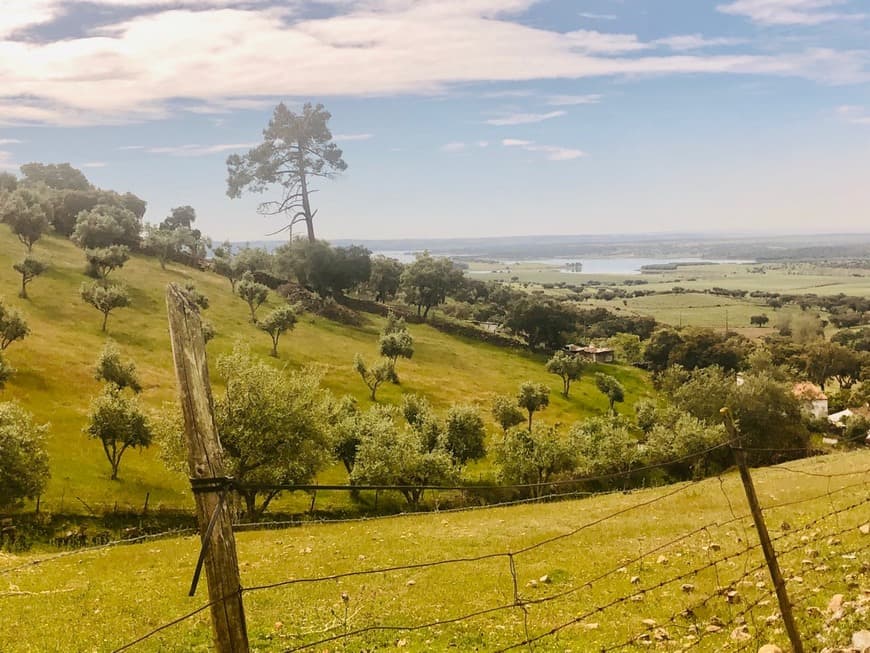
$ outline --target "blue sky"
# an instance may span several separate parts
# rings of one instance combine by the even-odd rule
[[[72,162],[98,186],[135,192],[150,203],[146,221],[159,222],[173,205],[190,204],[198,210],[200,228],[217,239],[256,240],[281,227],[281,220],[257,215],[258,195],[232,201],[225,196],[226,156],[255,145],[276,103],[323,102],[332,113],[331,128],[349,166],[342,178],[323,183],[314,198],[319,236],[364,238],[703,231],[818,232],[870,230],[870,0],[328,0],[321,2],[246,0],[6,0],[0,19],[0,169],[12,171],[26,161]]]

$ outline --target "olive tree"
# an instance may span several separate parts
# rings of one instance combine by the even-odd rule
[[[90,417],[88,426],[84,429],[87,434],[101,442],[107,459],[111,467],[111,480],[117,480],[119,468],[123,454],[130,448],[141,448],[149,446],[152,440],[152,432],[147,418],[140,408],[135,396],[131,397],[124,394],[121,388],[113,383],[108,383],[103,390],[93,401],[90,408]]]
[[[0,221],[9,225],[12,231],[25,247],[28,254],[32,252],[33,245],[50,229],[49,217],[50,213],[50,205],[46,199],[34,189],[26,188],[18,188],[0,200]]]
[[[518,407],[516,398],[504,395],[498,395],[493,400],[491,411],[493,418],[502,428],[505,433],[511,428],[521,423],[526,419]]]
[[[111,245],[111,246],[100,248],[89,248],[85,250],[85,254],[88,266],[86,272],[89,275],[99,280],[105,284],[110,273],[117,269],[120,269],[129,259],[129,247],[122,245]]]
[[[106,330],[108,317],[111,312],[116,309],[130,306],[130,300],[128,292],[123,286],[117,285],[112,285],[104,286],[97,282],[88,284],[82,284],[80,291],[80,295],[83,301],[91,305],[103,314],[103,318],[101,329],[104,333]]]
[[[0,300],[0,351],[5,351],[13,342],[24,339],[30,332],[30,330],[22,315],[17,311],[7,307]]]
[[[361,438],[356,454],[356,458],[351,478],[356,484],[398,485],[403,487],[399,490],[411,506],[418,507],[426,486],[456,482],[457,473],[453,460],[442,439],[433,446],[417,429],[399,429],[392,420],[384,419]]]
[[[237,258],[232,251],[232,244],[227,241],[218,246],[214,251],[211,263],[215,273],[226,278],[230,281],[232,294],[236,293],[236,285],[241,278],[244,271],[240,266]]]
[[[350,397],[345,397],[338,403],[333,424],[333,438],[332,453],[344,465],[352,484],[354,480],[352,474],[356,461],[358,449],[362,440],[385,428],[385,421],[392,427],[393,421],[393,416],[390,409],[377,405],[373,406],[366,411],[361,411],[354,400]]]
[[[609,403],[609,409],[611,413],[616,414],[615,403],[624,401],[625,394],[624,387],[615,377],[598,372],[595,376],[597,389],[605,395]]]
[[[125,245],[131,248],[138,248],[140,241],[141,224],[138,217],[131,211],[121,206],[108,204],[98,204],[93,209],[80,212],[76,218],[76,223],[72,235],[72,240],[80,247],[84,249],[106,248],[112,245]]]
[[[251,323],[257,323],[256,312],[266,300],[268,296],[268,287],[263,284],[256,282],[252,273],[248,271],[244,273],[237,287],[239,297],[248,304],[251,316]]]
[[[446,442],[445,443],[446,448],[457,465],[464,465],[469,461],[482,459],[486,454],[485,442],[486,432],[483,420],[476,408],[469,405],[453,405],[447,412],[444,429]]]
[[[413,338],[410,333],[406,328],[402,329],[383,333],[379,340],[379,352],[381,356],[391,362],[394,372],[397,359],[400,357],[408,359],[412,358],[414,351],[413,342]],[[392,380],[395,384],[399,382],[398,375],[394,373]]]
[[[543,384],[527,381],[520,385],[516,398],[516,405],[528,412],[528,428],[530,432],[532,428],[532,418],[534,413],[545,409],[549,404],[549,398],[550,390]]]
[[[632,433],[629,421],[618,416],[593,417],[573,425],[568,434],[570,445],[576,456],[575,471],[582,477],[606,475],[614,475],[618,478],[640,463],[642,457],[637,440]]]
[[[49,268],[46,264],[28,255],[22,262],[13,264],[13,269],[21,275],[22,279],[21,284],[21,288],[19,292],[19,297],[23,299],[28,299],[27,286],[31,281],[45,272]]]
[[[354,358],[354,368],[360,376],[370,391],[370,396],[373,401],[376,401],[376,393],[379,386],[395,377],[395,371],[393,363],[387,359],[380,359],[377,363],[370,367],[366,363],[361,355],[357,353]]]
[[[547,361],[546,366],[547,371],[558,376],[562,379],[563,385],[562,393],[564,397],[568,397],[571,383],[580,378],[584,365],[582,361],[577,357],[560,350],[555,353],[552,358]]]
[[[278,353],[277,348],[279,339],[282,334],[294,328],[297,321],[296,313],[292,307],[288,305],[284,305],[277,308],[269,314],[257,324],[258,328],[264,331],[270,335],[272,342],[272,349],[270,353],[273,357],[277,357]]]
[[[513,484],[530,485],[529,494],[540,496],[544,493],[545,487],[556,474],[572,469],[574,462],[574,457],[568,444],[551,425],[537,425],[531,430],[515,428],[508,431],[501,442],[495,446],[495,460],[499,468],[499,477],[504,483]]]
[[[49,425],[37,425],[30,414],[14,402],[2,402],[0,406],[0,511],[13,507],[24,498],[34,498],[41,494],[49,479],[48,457],[43,441]]]
[[[94,372],[96,379],[116,386],[121,389],[129,388],[132,392],[138,394],[143,390],[133,361],[126,362],[122,360],[120,352],[116,344],[110,341],[106,344],[98,357]]]
[[[245,504],[246,518],[257,518],[281,491],[275,488],[261,489],[255,486],[309,483],[328,462],[331,446],[330,417],[331,397],[321,386],[321,378],[317,372],[307,369],[288,373],[253,359],[246,349],[238,347],[230,354],[219,357],[216,370],[226,383],[225,393],[215,401],[215,418],[225,457],[226,472],[241,484],[240,494]]]
[[[0,390],[2,390],[7,382],[16,371],[12,366],[7,363],[4,357],[0,354]]]

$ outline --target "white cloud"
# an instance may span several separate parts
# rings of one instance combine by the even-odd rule
[[[738,45],[746,41],[743,39],[723,37],[706,38],[699,34],[693,34],[689,35],[679,35],[658,39],[653,43],[664,46],[676,51],[686,51],[710,47],[714,47]]]
[[[0,100],[0,124],[116,124],[164,118],[174,111],[214,113],[269,106],[278,98],[420,94],[444,91],[454,85],[485,82],[498,83],[598,77],[700,73],[803,77],[827,83],[863,82],[869,78],[867,51],[814,51],[769,55],[648,55],[655,44],[641,42],[636,35],[583,30],[561,33],[512,22],[509,16],[530,6],[535,0],[333,0],[342,13],[326,18],[298,19],[292,7],[245,4],[246,9],[225,8],[222,0],[157,1],[123,0],[135,6],[147,4],[174,9],[145,13],[86,35],[49,42],[9,39],[17,24],[34,24],[74,5],[67,1],[32,0],[25,17],[10,21],[4,11],[0,31],[0,75],[6,100]],[[737,0],[725,8],[749,1]],[[175,6],[203,8],[196,11]]]
[[[444,152],[460,152],[466,150],[466,143],[462,142],[451,142],[441,146],[439,149]]]
[[[79,164],[78,167],[83,168],[101,168],[107,166],[107,162],[97,161],[89,162]]]
[[[717,9],[723,13],[747,17],[757,23],[768,25],[816,25],[827,22],[845,20],[862,20],[866,15],[858,13],[837,11],[836,7],[842,7],[848,4],[848,0],[734,0],[726,4],[717,5]]]
[[[540,145],[532,141],[516,139],[502,139],[502,145],[508,147],[517,147],[530,152],[537,152],[545,154],[547,159],[553,161],[563,161],[576,159],[586,155],[582,150],[558,146],[546,145]]]
[[[345,141],[360,141],[369,140],[373,138],[374,134],[370,133],[356,133],[354,134],[337,134],[333,136],[333,140],[338,142]]]
[[[240,143],[238,144],[222,144],[208,145],[188,144],[177,146],[166,146],[148,147],[144,148],[146,152],[156,154],[167,154],[172,156],[191,157],[205,156],[222,153],[233,150],[246,150],[256,146],[259,143]],[[131,149],[137,146],[126,146]]]
[[[23,142],[22,140],[11,138],[0,138],[0,145],[19,144]]]
[[[564,34],[567,41],[576,49],[583,52],[593,54],[621,54],[639,51],[650,47],[639,41],[637,36],[632,34],[605,33],[596,31],[584,30],[578,30]]]
[[[512,90],[508,90],[488,92],[480,94],[480,97],[489,98],[500,98],[523,97],[528,97],[534,95],[533,91],[529,89],[516,89]]]
[[[613,14],[604,14],[585,12],[580,12],[578,15],[583,18],[594,20],[616,20],[617,16]]]
[[[588,94],[586,95],[557,95],[549,96],[546,100],[546,104],[553,106],[571,106],[578,105],[595,104],[599,103],[603,96],[599,94]]]
[[[837,108],[836,111],[837,115],[842,119],[852,124],[865,125],[870,125],[870,111],[861,106],[849,105],[844,105]]]
[[[19,0],[13,10],[6,6],[0,14],[0,38],[6,37],[20,30],[51,21],[60,13],[60,3],[55,0],[28,0],[24,3]]]
[[[540,122],[566,115],[566,111],[561,110],[544,113],[517,113],[498,118],[489,119],[484,122],[488,125],[501,126],[527,124]]]
[[[5,169],[15,169],[19,168],[19,164],[14,162],[11,157],[13,157],[11,153],[7,151],[0,150],[0,170]]]
[[[117,149],[124,151],[135,150],[141,150],[145,149],[145,145],[128,145],[126,146],[122,146]]]

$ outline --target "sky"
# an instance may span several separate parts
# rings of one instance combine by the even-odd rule
[[[133,192],[149,202],[145,221],[160,222],[175,205],[193,205],[200,229],[217,240],[256,241],[284,226],[281,218],[258,215],[257,203],[279,197],[279,189],[231,200],[226,195],[226,156],[255,147],[278,101],[298,112],[304,102],[322,102],[332,115],[329,125],[349,167],[339,178],[318,183],[313,199],[318,237],[355,239],[676,232],[870,232],[870,0],[283,0],[4,0],[0,20],[0,171],[15,172],[24,162],[71,162],[99,187]]]

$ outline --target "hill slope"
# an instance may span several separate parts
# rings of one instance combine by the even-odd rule
[[[286,530],[239,533],[237,539],[247,621],[253,651],[282,651],[355,630],[381,626],[344,641],[326,643],[305,650],[493,651],[541,635],[534,651],[650,650],[751,651],[772,640],[788,651],[771,584],[763,564],[739,479],[730,473],[719,479],[555,503],[322,524],[313,523]],[[73,553],[21,568],[40,556],[0,556],[0,651],[19,652],[112,650],[202,605],[207,601],[203,578],[196,598],[185,596],[200,547],[196,536]],[[867,564],[868,480],[870,450],[806,460],[752,472],[808,652],[848,642],[852,631],[865,628],[870,568]],[[210,637],[209,613],[200,612],[130,650],[137,651],[207,651]],[[842,594],[842,614],[834,618],[826,607],[835,594]],[[256,586],[290,579],[311,581],[256,590]],[[394,628],[428,624],[412,632]]]
[[[5,356],[18,371],[0,395],[0,400],[17,399],[41,421],[51,423],[49,446],[53,476],[41,506],[55,512],[84,510],[83,502],[96,509],[114,506],[140,508],[149,492],[151,506],[190,507],[184,478],[165,470],[153,450],[126,453],[117,483],[108,480],[108,466],[98,443],[83,434],[89,402],[100,388],[93,376],[93,363],[107,336],[100,331],[100,314],[79,299],[78,288],[85,278],[83,253],[66,239],[44,238],[34,246],[34,256],[51,264],[50,271],[29,285],[30,300],[17,298],[20,279],[10,266],[22,256],[23,249],[6,227],[0,227],[0,297],[25,315],[33,333],[10,346]],[[415,392],[426,395],[439,411],[453,402],[478,402],[488,421],[488,402],[495,393],[513,393],[519,383],[530,378],[552,387],[551,404],[539,419],[565,424],[606,410],[606,401],[594,386],[591,372],[573,387],[568,401],[559,395],[560,379],[545,372],[542,357],[450,336],[425,325],[410,326],[416,344],[413,360],[399,362],[400,386],[389,385],[379,391],[379,401],[397,403],[402,393]],[[137,255],[111,277],[129,287],[133,306],[115,311],[109,318],[108,336],[118,344],[123,356],[136,361],[144,386],[142,401],[155,410],[176,397],[164,304],[166,283],[192,281],[211,301],[205,316],[215,327],[218,335],[208,346],[210,358],[230,350],[237,339],[250,343],[254,352],[269,360],[270,338],[250,324],[247,306],[231,293],[229,283],[219,276],[171,263],[164,271],[155,259]],[[367,391],[351,367],[355,351],[372,360],[377,356],[377,336],[384,320],[370,315],[363,327],[350,327],[305,314],[294,331],[283,336],[276,365],[298,366],[313,363],[325,366],[324,384],[337,394],[353,394],[364,407],[369,401]],[[620,409],[627,412],[638,398],[651,392],[646,374],[632,367],[606,366],[626,386],[627,402]],[[282,300],[273,293],[258,314],[263,315]],[[343,471],[334,468],[323,479],[343,483]]]

